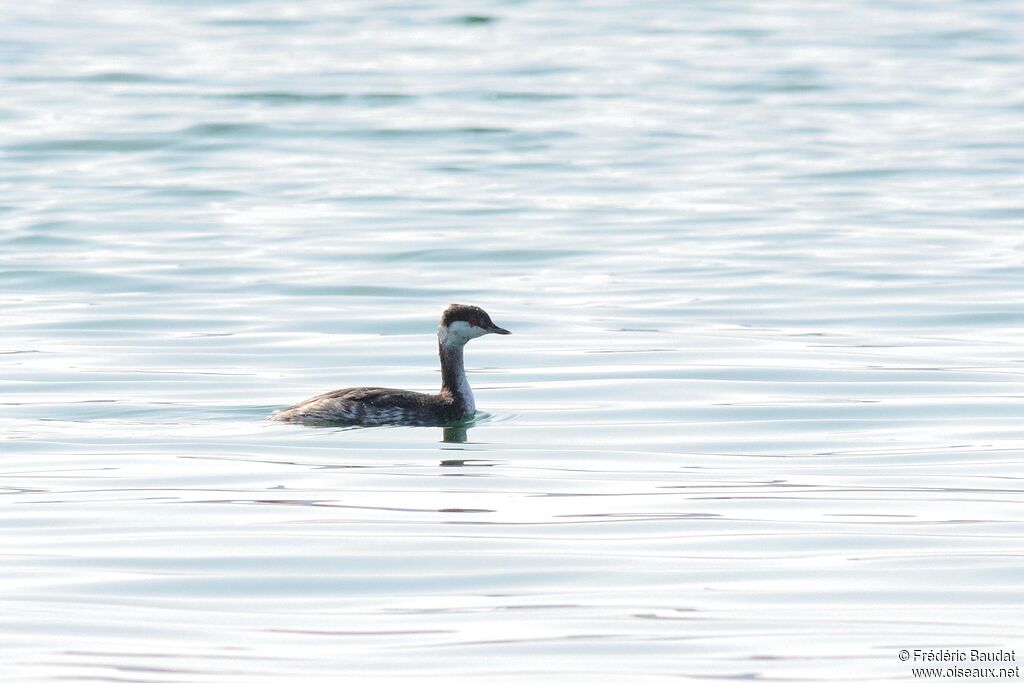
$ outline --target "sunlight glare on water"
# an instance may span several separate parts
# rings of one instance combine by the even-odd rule
[[[57,1],[7,6],[0,30],[0,217],[0,530],[0,671],[5,679],[199,682],[421,678],[892,680],[912,679],[901,648],[1024,649],[1022,538],[1024,195],[1024,13],[1016,3],[577,3],[491,1],[467,10],[456,3],[126,2],[113,6]],[[466,359],[480,414],[468,428],[308,428],[265,420],[273,410],[330,389],[364,385],[435,391],[439,383],[434,328],[450,302],[480,304],[513,335],[472,341]]]

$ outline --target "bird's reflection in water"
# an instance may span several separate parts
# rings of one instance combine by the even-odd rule
[[[451,459],[440,461],[439,465],[442,467],[493,467],[498,464],[498,461],[485,460],[481,459]]]
[[[462,444],[467,442],[469,426],[462,424],[460,425],[448,426],[443,428],[443,442],[450,444]],[[450,460],[443,460],[439,463],[441,467],[464,467],[468,461],[461,459],[452,459]]]
[[[443,428],[443,443],[466,443],[468,436],[468,431],[469,427],[466,425],[447,426]]]
[[[468,430],[474,425],[470,424],[461,424],[449,426],[443,428],[443,442],[447,444],[465,444],[468,440]],[[465,459],[446,459],[439,462],[441,467],[492,467],[499,463],[496,461],[482,459]]]

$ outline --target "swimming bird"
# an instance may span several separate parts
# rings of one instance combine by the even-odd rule
[[[476,412],[475,400],[465,372],[463,353],[464,346],[471,340],[487,334],[509,335],[509,331],[496,325],[486,311],[476,306],[452,303],[443,313],[437,332],[442,380],[440,392],[434,395],[405,390],[374,387],[345,388],[320,395],[274,413],[270,419],[288,422],[311,424],[386,425],[445,425],[470,417]]]

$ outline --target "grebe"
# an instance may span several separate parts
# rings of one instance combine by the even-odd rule
[[[395,425],[444,425],[472,416],[476,410],[474,398],[465,373],[462,347],[470,340],[490,333],[506,335],[511,332],[494,324],[488,314],[479,307],[452,303],[444,312],[437,331],[442,377],[442,385],[439,394],[427,394],[405,390],[371,387],[346,388],[319,395],[273,414],[270,419],[310,424]]]

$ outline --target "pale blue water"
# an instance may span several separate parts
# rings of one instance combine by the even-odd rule
[[[593,680],[912,680],[903,648],[1024,648],[1024,18],[1017,2],[562,3],[507,0],[467,6],[457,3],[72,2],[6,3],[0,23],[0,663],[3,681],[325,681],[403,678]],[[473,341],[466,354],[482,417],[462,436],[431,428],[313,429],[265,421],[271,411],[327,389],[366,384],[433,390],[439,382],[433,334],[440,311],[452,301],[480,304],[514,335]]]

